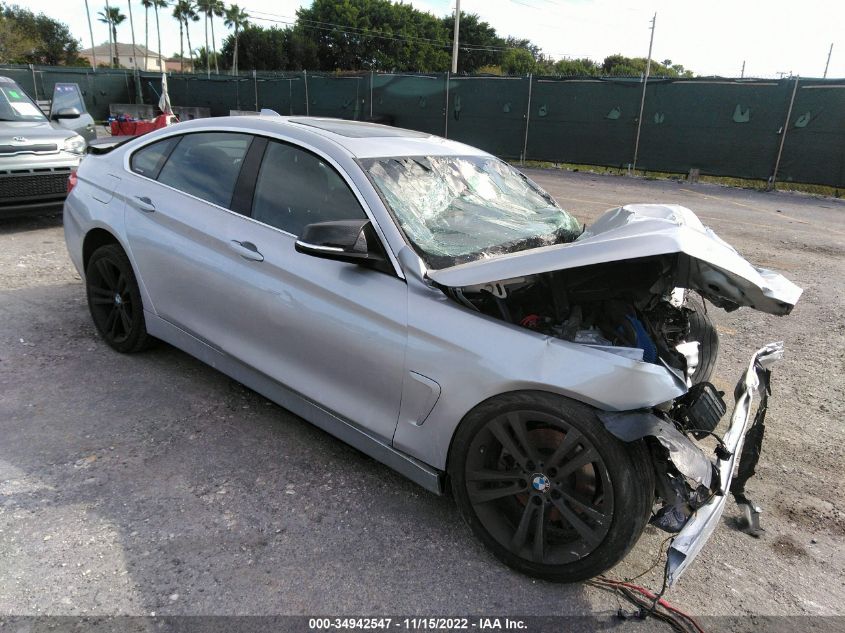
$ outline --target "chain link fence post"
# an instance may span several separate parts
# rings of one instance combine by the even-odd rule
[[[254,87],[254,111],[259,112],[258,101],[257,75],[257,72],[254,68],[252,72]]]
[[[529,131],[531,108],[533,77],[533,73],[528,74],[529,81],[527,105],[525,119],[525,128],[522,152],[520,161],[523,166],[527,156],[527,144]]]
[[[774,190],[776,185],[776,181],[786,136],[790,121],[800,77],[796,76],[787,111],[786,117],[781,132],[781,138],[772,174],[769,179],[767,190]]]
[[[444,138],[448,138],[448,130],[449,108],[449,96],[450,74],[448,70],[446,73],[445,97],[444,116]]]
[[[38,91],[36,77],[35,69],[33,64],[29,64],[29,68],[31,72],[32,76],[34,95],[34,99],[37,103],[39,97],[38,96]]]
[[[308,83],[307,70],[303,70],[304,84],[305,100],[306,112],[306,116],[310,116],[310,103],[308,87]]]

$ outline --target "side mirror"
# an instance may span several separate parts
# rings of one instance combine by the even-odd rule
[[[52,114],[52,118],[56,120],[63,119],[75,119],[81,117],[81,112],[77,108],[71,107],[61,109]]]
[[[392,271],[388,263],[381,245],[369,219],[320,222],[307,225],[295,245],[295,250],[300,253],[322,258],[364,265],[390,272]]]

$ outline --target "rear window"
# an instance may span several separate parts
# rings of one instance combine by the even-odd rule
[[[173,147],[178,141],[180,137],[171,137],[147,146],[135,152],[130,159],[130,166],[131,170],[141,175],[154,179],[158,177],[158,173],[171,151]]]

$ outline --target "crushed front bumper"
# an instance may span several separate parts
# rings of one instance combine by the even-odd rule
[[[783,356],[783,342],[769,343],[753,355],[747,369],[739,380],[735,393],[736,401],[729,428],[722,439],[728,452],[723,458],[717,458],[715,464],[718,471],[718,490],[707,503],[697,509],[673,540],[668,551],[667,574],[669,587],[675,583],[700,551],[717,526],[722,515],[740,455],[745,459],[743,447],[749,425],[751,407],[755,394],[768,388],[768,368]],[[735,496],[748,502],[736,489]],[[762,407],[766,400],[761,400]]]

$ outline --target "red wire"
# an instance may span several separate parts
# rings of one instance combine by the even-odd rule
[[[659,598],[649,590],[643,587],[629,583],[603,578],[599,581],[613,585],[622,586],[638,592],[653,600],[656,599],[658,604],[670,611],[677,613],[689,621],[696,629],[700,633],[704,633],[704,631],[698,624],[692,616],[673,606],[664,599]]]

